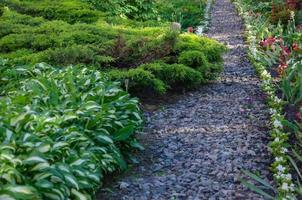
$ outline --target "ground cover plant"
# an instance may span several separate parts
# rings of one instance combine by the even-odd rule
[[[101,184],[104,174],[126,168],[126,159],[130,159],[133,150],[142,148],[134,137],[135,130],[141,127],[142,121],[137,99],[130,98],[129,94],[121,90],[118,83],[108,81],[98,71],[80,67],[69,67],[62,69],[56,69],[46,64],[42,63],[31,67],[31,69],[18,67],[17,71],[27,74],[36,74],[36,76],[26,79],[20,83],[20,90],[10,90],[10,94],[0,100],[0,138],[1,142],[0,149],[0,199],[90,199]]]

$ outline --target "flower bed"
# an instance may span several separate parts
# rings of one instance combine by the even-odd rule
[[[290,172],[290,163],[288,157],[288,144],[289,134],[284,131],[282,123],[284,120],[284,116],[282,112],[283,107],[284,103],[281,99],[276,96],[276,91],[274,81],[270,73],[262,63],[259,59],[257,46],[258,42],[256,38],[257,34],[253,26],[258,25],[254,21],[256,20],[249,12],[248,8],[243,5],[240,1],[235,1],[235,5],[236,5],[240,15],[242,16],[245,22],[246,31],[245,32],[246,37],[249,47],[249,51],[248,55],[250,60],[253,64],[257,73],[262,81],[262,87],[263,91],[267,94],[267,100],[270,107],[271,121],[271,128],[270,133],[271,137],[271,141],[269,145],[269,148],[274,158],[274,161],[271,166],[272,171],[277,189],[276,190],[276,198],[281,199],[287,199],[289,200],[296,199],[294,191],[295,187],[292,180],[292,176]]]

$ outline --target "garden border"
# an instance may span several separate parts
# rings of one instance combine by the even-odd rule
[[[289,134],[284,132],[284,129],[282,123],[284,119],[284,115],[282,113],[283,101],[276,96],[276,91],[274,86],[273,79],[270,74],[266,69],[266,67],[256,60],[258,59],[255,58],[257,51],[257,43],[256,36],[252,28],[251,24],[248,22],[252,17],[249,18],[249,13],[240,5],[238,1],[234,0],[232,1],[236,7],[239,14],[244,21],[246,42],[248,45],[248,57],[250,61],[253,65],[257,73],[261,80],[261,84],[262,90],[266,93],[267,97],[267,102],[270,108],[271,122],[271,128],[270,133],[271,141],[268,145],[269,149],[274,157],[274,161],[271,165],[271,170],[273,174],[275,182],[277,187],[278,199],[287,200],[291,200],[296,199],[295,192],[295,186],[292,181],[292,176],[290,173],[290,166],[287,153],[288,151],[286,147],[288,142]]]

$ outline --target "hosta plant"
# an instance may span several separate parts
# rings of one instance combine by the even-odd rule
[[[135,139],[135,132],[140,126],[142,122],[137,100],[130,98],[128,94],[119,88],[118,83],[107,81],[99,72],[85,68],[69,67],[62,70],[54,69],[45,64],[39,64],[34,69],[40,73],[33,78],[29,78],[22,82],[19,89],[0,99],[0,199],[18,199],[22,200],[53,199],[91,199],[97,188],[101,185],[104,173],[126,168],[126,159],[131,158],[132,150],[142,148]]]

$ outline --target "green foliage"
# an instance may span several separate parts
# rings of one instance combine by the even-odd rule
[[[194,88],[198,87],[204,81],[202,75],[197,71],[187,66],[179,64],[173,64],[171,65],[163,63],[155,63],[151,64],[146,64],[139,67],[152,73],[153,74],[171,88],[180,88],[182,87],[191,89]]]
[[[135,16],[123,18],[110,9],[116,9],[108,5],[119,6],[124,9],[126,4],[133,7],[150,6],[158,2],[144,0],[130,1],[93,1],[68,0],[60,1],[15,0],[3,2],[8,7],[0,19],[0,26],[5,28],[0,30],[0,57],[10,59],[13,67],[23,66],[28,63],[32,64],[44,62],[57,66],[65,66],[82,64],[103,70],[115,69],[109,73],[113,80],[131,80],[127,89],[138,94],[140,89],[144,91],[152,91],[162,94],[168,89],[178,88],[177,83],[180,82],[183,88],[193,88],[209,79],[214,78],[218,63],[224,50],[224,46],[213,40],[191,34],[180,34],[170,30],[170,24],[165,21],[160,22],[156,20],[146,21],[143,17]],[[206,65],[199,64],[197,67],[184,58],[178,58],[185,56],[185,51],[196,51],[203,55],[204,64],[208,60]],[[70,16],[77,11],[89,9],[95,13],[98,19],[93,21],[88,15],[86,19],[81,16]],[[138,66],[158,61],[159,59],[165,67],[159,67],[151,69],[144,69]],[[7,89],[2,93],[5,93],[16,84],[7,83]],[[160,74],[167,74],[168,70],[171,75],[170,80]],[[13,77],[19,81],[25,77]],[[202,73],[197,76],[196,69]],[[49,9],[49,13],[45,13],[45,9]],[[62,13],[65,8],[66,16]],[[184,64],[184,66],[172,64]],[[196,70],[189,69],[190,67]]]
[[[121,70],[112,70],[108,72],[108,76],[113,80],[119,81],[123,83],[124,83],[124,88],[129,91],[133,93],[148,92],[160,94],[164,94],[167,90],[167,86],[163,81],[159,79],[153,74],[152,73],[141,68],[135,68],[137,69]]]
[[[165,28],[156,27],[140,28],[132,28],[126,29],[121,26],[114,26],[110,25],[105,22],[101,22],[96,25],[80,24],[71,25],[65,22],[59,21],[44,21],[39,18],[31,18],[28,21],[28,16],[15,13],[8,10],[0,20],[0,25],[4,25],[7,28],[1,33],[3,37],[0,40],[0,52],[4,58],[16,58],[17,63],[25,63],[29,62],[33,64],[42,61],[57,65],[79,64],[102,65],[107,66],[109,62],[112,66],[120,66],[122,62],[125,66],[131,66],[139,60],[142,62],[148,62],[148,60],[157,59],[171,51],[174,41],[177,35],[171,33]],[[20,49],[27,49],[26,54],[15,56]],[[11,20],[16,17],[19,20]]]
[[[289,103],[293,104],[297,104],[301,102],[302,100],[302,63],[300,62],[296,62],[298,63],[293,63],[286,71],[283,77],[282,78],[281,85],[281,89],[285,98]]]
[[[95,8],[102,11],[114,16],[122,16],[123,18],[134,19],[140,21],[159,21],[163,22],[167,21],[172,22],[178,22],[182,24],[183,28],[186,28],[190,26],[196,26],[200,24],[203,19],[204,15],[204,11],[206,4],[206,0],[176,0],[172,1],[160,0],[106,0],[102,1],[98,0],[82,0],[85,2],[89,2]]]
[[[63,0],[65,1],[57,0],[42,0],[44,1],[36,0],[22,0],[24,1],[16,0],[4,0],[4,3],[12,9],[20,13],[28,15],[35,17],[40,16],[48,20],[61,20],[65,21],[69,23],[74,23],[78,22],[83,23],[93,23],[97,21],[100,17],[100,13],[91,9],[88,5],[77,0]]]
[[[137,100],[131,98],[119,88],[117,83],[107,81],[99,72],[81,67],[68,67],[62,70],[57,70],[45,64],[40,64],[30,69],[20,67],[16,73],[31,74],[36,73],[35,78],[29,78],[22,81],[20,90],[13,91],[6,97],[0,99],[0,180],[0,198],[21,199],[90,199],[101,184],[104,173],[126,168],[126,160],[133,149],[141,148],[134,137],[134,133],[140,126],[142,121]]]
[[[174,49],[176,52],[189,51],[194,51],[194,50],[203,52],[204,54],[207,58],[209,62],[221,62],[222,60],[222,53],[223,53],[227,50],[225,46],[222,44],[216,41],[209,38],[204,37],[200,37],[193,34],[181,34],[178,39]]]
[[[188,66],[193,68],[197,68],[201,67],[202,68],[207,68],[208,64],[208,61],[206,56],[200,51],[194,50],[190,50],[192,51],[185,51],[181,52],[180,57],[179,55],[178,62],[180,63]]]
[[[300,11],[297,11],[296,16],[296,20],[297,24],[302,24],[302,10],[298,10]]]
[[[129,18],[130,19],[143,20],[143,21],[151,19],[155,19],[157,13],[154,0],[101,0],[82,0],[88,2],[93,5],[96,9],[106,12],[108,12],[112,15],[116,16],[116,15]]]
[[[186,28],[190,26],[195,27],[199,25],[203,19],[206,2],[205,0],[178,0],[170,1],[162,0],[158,0],[157,3],[159,15],[162,19],[170,21],[173,21],[181,23],[183,28]]]

